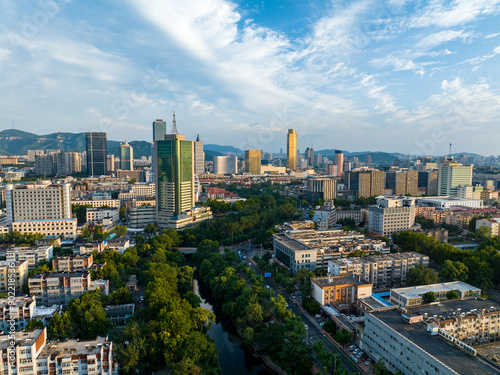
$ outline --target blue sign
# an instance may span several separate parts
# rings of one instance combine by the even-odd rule
[[[271,273],[265,273],[264,275],[266,278],[271,277]]]

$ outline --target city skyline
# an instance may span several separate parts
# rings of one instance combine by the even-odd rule
[[[496,33],[499,18],[500,0],[420,2],[416,5],[405,0],[295,3],[209,1],[170,2],[129,0],[123,3],[85,4],[59,0],[36,3],[5,0],[1,17],[0,66],[4,87],[0,108],[1,127],[32,131],[35,122],[36,132],[43,134],[69,130],[73,132],[107,132],[109,139],[133,139],[151,141],[151,121],[157,118],[169,119],[173,110],[177,112],[186,138],[195,139],[198,132],[206,144],[232,145],[241,149],[286,150],[286,129],[296,129],[300,151],[314,141],[314,149],[371,150],[417,154],[446,155],[450,141],[455,151],[497,156],[496,140],[500,133],[497,123],[500,116],[500,76],[496,67],[500,58],[500,33]]]

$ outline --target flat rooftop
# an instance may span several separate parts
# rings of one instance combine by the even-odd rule
[[[20,307],[27,303],[29,304],[30,303],[34,301],[34,297],[15,297],[13,303],[11,298],[9,301],[7,298],[1,298],[0,301],[0,308],[4,308],[7,306],[16,306]]]
[[[41,357],[45,357],[51,354],[56,354],[59,356],[91,355],[100,354],[101,350],[104,345],[108,343],[105,338],[101,337],[97,337],[97,339],[88,341],[82,341],[70,340],[62,342],[58,342],[54,343],[47,342],[40,355]]]
[[[487,375],[498,374],[499,370],[479,357],[474,357],[438,335],[432,336],[426,332],[426,323],[407,324],[398,310],[388,310],[370,313],[374,316],[379,319],[401,335],[419,347],[433,357],[460,375]]]
[[[311,281],[322,287],[341,285],[349,284],[362,285],[372,285],[357,277],[349,276],[331,276],[329,277],[322,277],[312,278]]]
[[[408,314],[417,315],[423,315],[427,313],[429,317],[437,316],[438,320],[444,320],[457,318],[480,313],[489,313],[500,312],[500,303],[490,300],[477,299],[476,300],[472,299],[460,300],[454,300],[446,301],[436,304],[423,305],[407,309]]]
[[[17,345],[24,346],[30,346],[33,344],[43,331],[42,329],[36,329],[30,332],[25,332],[23,331],[14,333],[14,340]],[[9,335],[0,335],[0,350],[6,350],[10,346],[10,342]]]
[[[473,286],[460,281],[453,282],[441,283],[435,284],[418,286],[392,289],[390,293],[394,292],[409,299],[419,298],[424,294],[428,292],[440,293],[449,291],[454,290],[464,293],[471,291],[479,291],[481,290]]]

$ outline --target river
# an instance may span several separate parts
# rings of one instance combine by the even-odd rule
[[[224,375],[230,375],[234,374],[241,375],[272,375],[273,373],[268,370],[259,358],[254,357],[252,352],[243,345],[242,341],[237,335],[234,327],[223,314],[220,305],[215,301],[211,297],[209,289],[205,287],[195,280],[196,293],[202,300],[201,307],[211,311],[216,315],[216,322],[212,323],[212,328],[208,331],[208,335],[215,341],[215,346],[219,353],[219,364]]]

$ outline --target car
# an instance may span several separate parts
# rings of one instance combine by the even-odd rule
[[[359,352],[358,352],[356,356],[358,359],[362,357],[363,357],[364,353],[361,351]]]
[[[367,359],[365,362],[365,365],[369,366],[371,363],[371,359]]]
[[[353,350],[353,354],[356,355],[360,352],[360,349],[357,349],[357,348]]]
[[[295,295],[292,295],[292,299],[295,299],[296,298]]]
[[[269,285],[265,285],[266,290],[267,289],[270,289],[270,286]]]
[[[305,329],[307,330],[308,329],[308,325],[306,324],[304,324]]]
[[[321,315],[320,314],[316,314],[315,317],[316,319],[321,318]]]
[[[352,346],[349,346],[348,350],[351,351],[352,351],[357,348],[356,347],[355,345],[350,345]]]

